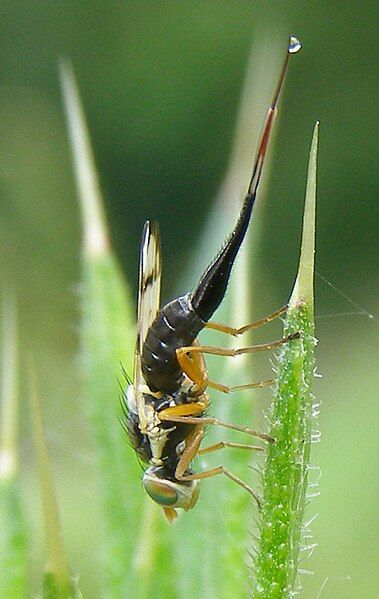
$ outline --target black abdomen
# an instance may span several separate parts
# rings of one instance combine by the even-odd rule
[[[174,300],[166,305],[158,314],[148,331],[143,347],[141,364],[143,375],[147,384],[152,392],[161,392],[171,394],[179,389],[183,378],[183,374],[176,357],[176,349],[185,346],[192,345],[200,330],[204,327],[205,323],[197,314],[193,308],[190,299],[191,295],[187,294]]]
[[[206,324],[221,302],[225,294],[234,261],[246,233],[256,195],[256,189],[250,191],[251,183],[237,222],[224,247],[205,271],[193,292],[178,298],[165,306],[158,314],[148,331],[143,347],[141,364],[142,370],[146,382],[152,392],[161,392],[171,394],[179,389],[183,378],[183,372],[178,363],[175,351],[180,347],[192,345],[199,332]]]

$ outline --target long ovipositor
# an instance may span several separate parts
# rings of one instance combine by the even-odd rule
[[[193,292],[180,297],[165,305],[159,313],[148,331],[143,348],[141,368],[146,382],[152,392],[173,393],[180,388],[183,372],[176,358],[176,352],[178,348],[192,345],[198,334],[209,320],[224,298],[233,265],[247,230],[256,198],[269,141],[277,110],[277,104],[287,68],[290,54],[297,52],[300,46],[296,38],[291,38],[283,67],[273,99],[268,111],[253,166],[253,170],[247,193],[237,223],[222,249],[206,270]]]
[[[221,251],[205,271],[193,293],[191,299],[192,307],[204,322],[208,321],[222,301],[224,297],[234,262],[247,230],[256,198],[267,148],[277,109],[277,103],[284,80],[290,54],[298,51],[299,43],[295,38],[291,39],[286,58],[272,102],[267,114],[260,142],[254,162],[253,172],[248,189],[237,223]]]
[[[246,196],[236,225],[222,249],[203,274],[197,286],[192,294],[191,301],[192,306],[196,313],[205,323],[209,320],[224,298],[231,272],[234,262],[247,230],[256,196],[256,192]]]

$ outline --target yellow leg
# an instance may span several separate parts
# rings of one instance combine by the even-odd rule
[[[200,419],[200,424],[190,434],[186,440],[186,446],[180,459],[175,472],[175,477],[179,480],[185,481],[198,480],[212,477],[218,474],[224,474],[251,494],[257,502],[259,509],[260,507],[260,500],[256,493],[243,481],[237,477],[228,470],[222,466],[217,467],[207,471],[199,473],[185,474],[186,470],[190,463],[197,454],[200,453],[199,448],[204,434],[205,424],[204,419]],[[239,444],[232,444],[229,446],[239,446]],[[208,451],[212,451],[216,449],[208,448]],[[252,446],[245,446],[245,448],[252,448]]]
[[[260,508],[260,500],[256,493],[243,481],[237,477],[228,470],[222,466],[217,467],[200,473],[184,474],[189,464],[198,452],[198,449],[204,434],[204,427],[200,426],[195,429],[186,440],[186,447],[182,455],[175,472],[175,477],[179,480],[185,481],[200,480],[222,474],[227,476],[251,494],[257,502]]]
[[[182,479],[187,468],[196,455],[199,449],[204,433],[205,429],[205,425],[203,423],[201,418],[200,422],[187,437],[185,441],[185,447],[181,455],[177,466],[175,472],[175,478]]]
[[[239,328],[230,327],[230,326],[212,322],[208,322],[204,327],[215,330],[234,336],[238,336],[248,331],[249,330],[257,328],[271,322],[286,312],[288,305],[283,306],[283,307],[264,318]]]
[[[206,401],[202,402],[193,402],[186,404],[182,404],[167,408],[157,413],[159,420],[170,421],[178,421],[174,419],[180,418],[180,422],[184,421],[191,425],[191,422],[187,422],[189,417],[193,416],[196,417],[204,413],[208,407],[210,401]],[[200,422],[202,421],[202,418],[199,418]]]
[[[242,348],[235,349],[221,348],[210,346],[204,346],[198,345],[181,347],[176,350],[176,354],[179,362],[179,364],[183,354],[193,354],[198,353],[225,356],[236,356],[244,354],[270,350],[283,344],[300,337],[300,334],[297,332],[286,337],[266,344],[260,344]]]
[[[176,475],[179,480],[187,481],[194,480],[199,480],[215,476],[219,474],[223,474],[235,482],[248,492],[253,496],[257,503],[259,508],[261,508],[261,504],[260,499],[253,489],[249,486],[243,481],[228,470],[222,466],[220,466],[201,473],[186,475],[180,477]]]
[[[209,354],[225,356],[236,356],[249,353],[255,353],[272,349],[292,340],[300,337],[299,333],[295,333],[279,340],[264,344],[255,345],[243,348],[235,349],[219,348],[211,346],[201,346],[196,341],[194,345],[181,347],[176,350],[176,357],[181,368],[190,380],[194,382],[194,387],[191,391],[191,395],[196,397],[202,394],[208,386],[219,390],[227,394],[232,391],[260,387],[271,384],[273,381],[263,381],[246,385],[230,386],[223,385],[209,380],[204,361],[203,354]]]
[[[162,421],[175,422],[187,424],[202,425],[217,425],[226,428],[246,433],[271,443],[275,443],[275,439],[269,435],[263,432],[254,430],[247,427],[226,423],[214,417],[201,417],[177,415],[173,411],[177,408],[184,408],[197,404],[185,404],[185,405],[168,408],[159,413],[159,419]],[[207,408],[203,407],[203,411]]]
[[[230,442],[226,441],[221,441],[211,445],[204,448],[198,450],[197,455],[202,455],[216,451],[225,448],[233,448],[253,450],[260,451],[264,451],[264,448],[260,446]]]
[[[274,379],[261,381],[255,383],[240,385],[230,386],[224,385],[220,383],[215,382],[208,379],[207,386],[227,394],[236,391],[241,390],[245,390],[255,388],[261,388],[265,386],[270,386],[275,382]]]
[[[192,351],[180,352],[177,349],[176,354],[179,365],[188,378],[194,383],[194,387],[191,391],[191,395],[196,396],[201,395],[207,387],[208,381],[208,377],[205,365],[205,361],[201,352],[196,353],[192,353]],[[197,342],[193,346],[190,347],[196,347]]]

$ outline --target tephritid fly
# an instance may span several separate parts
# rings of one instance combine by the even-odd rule
[[[125,404],[126,428],[133,447],[144,463],[149,464],[143,478],[143,484],[150,497],[163,508],[168,520],[173,521],[176,516],[176,508],[191,509],[199,498],[199,480],[223,473],[257,498],[253,490],[244,482],[222,466],[196,474],[189,466],[196,455],[227,447],[255,448],[254,446],[224,442],[199,449],[207,425],[215,425],[244,432],[270,442],[275,441],[264,433],[224,422],[206,415],[210,404],[207,392],[208,387],[226,393],[241,389],[260,387],[273,381],[266,381],[229,387],[209,379],[203,354],[231,356],[267,350],[297,338],[297,334],[267,344],[231,349],[201,345],[197,338],[201,330],[206,327],[235,336],[267,323],[284,313],[287,307],[282,308],[265,318],[238,329],[209,321],[224,298],[232,267],[247,230],[259,186],[260,178],[290,55],[297,52],[302,46],[296,38],[290,37],[284,64],[272,102],[269,108],[253,166],[253,172],[237,223],[219,253],[206,270],[194,290],[160,308],[161,270],[161,255],[159,229],[156,223],[146,222],[143,232],[140,256],[138,311],[138,326],[133,383],[128,387]]]

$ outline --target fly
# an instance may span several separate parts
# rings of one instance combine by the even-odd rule
[[[209,379],[204,357],[207,354],[231,356],[268,350],[297,338],[298,333],[270,343],[234,349],[201,345],[197,338],[202,328],[210,328],[225,334],[237,336],[249,330],[270,322],[285,312],[286,306],[265,318],[238,329],[209,321],[225,295],[233,264],[246,233],[256,197],[269,140],[277,110],[277,104],[284,80],[290,55],[298,51],[302,45],[292,36],[289,41],[284,64],[272,102],[268,110],[259,144],[247,193],[236,224],[221,250],[203,274],[194,290],[160,307],[161,276],[162,268],[159,228],[156,223],[146,222],[143,232],[140,255],[137,334],[133,383],[128,387],[125,400],[126,426],[132,446],[140,457],[148,466],[143,477],[143,484],[149,496],[163,508],[168,521],[172,522],[176,516],[176,508],[192,509],[198,500],[200,480],[220,474],[224,474],[252,494],[259,501],[255,493],[246,483],[222,466],[197,474],[190,468],[194,456],[226,447],[261,449],[252,445],[222,442],[200,449],[206,426],[213,425],[244,432],[270,442],[275,441],[265,433],[221,421],[207,415],[210,402],[207,392],[208,388],[227,393],[237,390],[261,387],[273,381],[265,381],[230,387]]]

